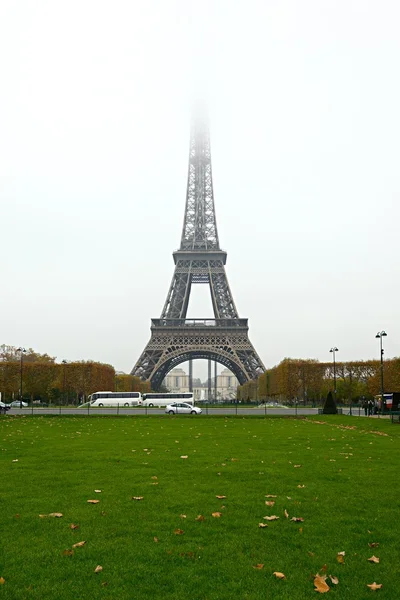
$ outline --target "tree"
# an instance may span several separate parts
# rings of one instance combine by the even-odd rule
[[[55,364],[55,357],[50,357],[47,353],[43,354],[37,353],[32,348],[28,348],[24,354],[24,358],[23,359],[24,363],[35,362],[50,363]],[[0,360],[5,361],[19,361],[20,357],[20,353],[16,347],[3,344],[0,347]]]
[[[323,409],[323,414],[337,414],[337,409],[336,404],[331,391],[329,391]]]
[[[140,377],[122,373],[115,373],[115,391],[122,392],[138,392],[143,393],[150,392],[150,382],[141,380]]]

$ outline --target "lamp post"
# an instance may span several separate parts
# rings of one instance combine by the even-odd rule
[[[337,398],[336,396],[337,392],[336,381],[336,367],[335,354],[338,350],[338,348],[336,347],[332,347],[330,350],[330,351],[333,355],[333,364],[334,384],[334,395],[335,405],[336,403]]]
[[[384,383],[383,360],[384,351],[383,347],[383,343],[382,339],[387,336],[387,334],[384,330],[379,332],[378,332],[375,337],[380,339],[380,376],[381,398],[381,413],[383,414],[385,408],[384,391]]]
[[[20,408],[22,409],[23,388],[23,354],[26,353],[26,349],[22,347],[20,347],[16,349],[18,350],[16,351],[20,352]]]
[[[64,404],[66,404],[66,368],[67,360],[63,359],[65,360],[62,360],[63,368],[63,394]]]

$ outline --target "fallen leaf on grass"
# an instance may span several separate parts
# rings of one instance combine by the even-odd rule
[[[275,502],[276,501],[265,501],[265,505],[270,506],[270,507],[274,506]]]
[[[182,459],[187,459],[188,457],[188,455],[183,455],[179,457]]]
[[[265,564],[256,564],[258,565],[253,565],[253,569],[255,569],[259,570],[263,569],[264,565]]]
[[[326,583],[326,576],[321,576],[317,574],[314,579],[315,592],[316,590],[320,593],[324,593],[329,592],[330,588]]]
[[[376,582],[373,582],[373,584],[367,584],[367,585],[371,590],[375,591],[382,588],[382,584],[376,584]]]
[[[6,580],[2,577],[0,577],[0,585],[4,585],[5,581]]]
[[[132,500],[138,501],[143,500],[144,497],[142,496],[132,496]]]
[[[176,529],[175,531],[174,529],[174,534],[177,535],[183,535],[184,533],[184,531],[180,529]]]
[[[79,524],[77,524],[71,523],[73,524],[69,524],[71,525],[69,526],[71,530],[74,530],[79,528]]]
[[[289,518],[289,514],[285,508],[284,513],[285,518]]]
[[[86,543],[86,541],[83,541],[73,544],[72,548],[83,547]]]
[[[330,581],[331,579],[332,584],[337,585],[339,582],[338,578],[334,576],[330,575],[329,574]]]
[[[369,562],[378,563],[380,562],[380,559],[377,557],[373,555],[373,556],[367,559]]]
[[[159,539],[155,536],[154,535],[153,539],[155,543],[158,543],[159,541]]]
[[[279,518],[278,516],[274,515],[270,516],[266,516],[262,518],[268,521],[278,520]]]
[[[276,578],[280,579],[284,579],[285,577],[285,575],[281,572],[273,572],[273,576],[274,574]]]
[[[72,556],[74,553],[72,549],[67,549],[63,551],[63,555],[66,556]]]
[[[291,521],[298,522],[304,522],[304,518],[300,517],[293,517],[292,516]]]
[[[102,582],[101,585],[102,586],[104,587],[108,585],[108,582]]]
[[[87,503],[94,504],[96,504],[100,502],[99,500],[94,499],[91,499],[87,500]]]
[[[301,489],[307,487],[304,485],[300,485],[300,484],[296,487]]]
[[[338,554],[336,557],[338,563],[340,564],[344,564],[344,556],[342,554]]]
[[[369,547],[373,548],[374,547],[378,547],[379,545],[379,543],[373,542],[368,544],[369,546]]]
[[[94,492],[96,493],[100,493],[103,491],[99,489],[95,489]]]
[[[185,519],[188,517],[184,514],[182,514],[181,513],[180,518]]]
[[[103,569],[103,567],[99,565],[95,568],[94,572],[97,573],[101,572]]]
[[[232,463],[233,462],[236,462],[240,460],[236,458],[231,458]]]
[[[59,518],[63,517],[63,514],[62,513],[54,512],[56,513],[51,513],[47,516],[52,517]]]
[[[214,512],[213,511],[212,516],[217,518],[221,517],[222,513],[220,512]]]
[[[293,468],[299,468],[303,465],[298,464],[293,466],[295,467]]]
[[[224,495],[216,495],[216,498],[219,499],[226,499],[226,496]]]
[[[340,551],[342,552],[338,552],[337,555],[344,556],[345,556],[345,551]]]
[[[260,528],[264,528],[268,527],[268,524],[264,523],[262,523],[262,522],[258,524],[259,529]]]
[[[269,495],[264,496],[267,498],[277,498],[277,495],[267,494]]]
[[[152,476],[151,479],[156,480],[159,478],[156,476]]]
[[[205,519],[206,518],[202,515],[198,515],[195,519],[197,521],[204,521]]]

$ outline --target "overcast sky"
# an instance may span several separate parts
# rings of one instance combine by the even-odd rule
[[[128,373],[149,340],[151,318],[160,316],[173,273],[172,251],[179,247],[185,201],[191,107],[199,93],[207,102],[210,122],[215,200],[220,243],[228,253],[227,274],[239,315],[249,318],[250,338],[267,368],[287,357],[330,359],[329,348],[339,347],[338,360],[379,358],[378,330],[386,329],[386,357],[400,356],[400,275],[399,271],[400,177],[400,77],[400,3],[396,0],[112,0],[2,0],[0,7],[0,199],[1,206],[0,343],[33,348],[64,359],[91,359],[106,362]],[[206,286],[193,286],[189,317],[213,316]]]

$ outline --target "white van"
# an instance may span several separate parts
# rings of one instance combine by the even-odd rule
[[[90,407],[126,407],[141,406],[143,401],[141,392],[119,392],[101,391],[92,394],[89,398]]]

